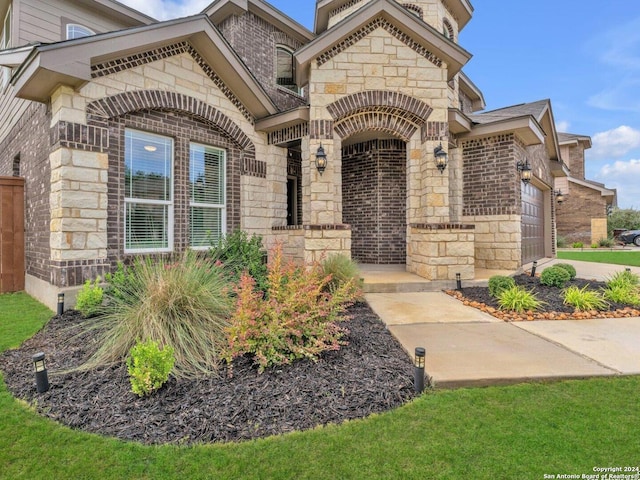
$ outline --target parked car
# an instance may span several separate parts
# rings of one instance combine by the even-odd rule
[[[628,230],[621,233],[618,238],[620,241],[626,244],[630,244],[632,243],[637,246],[640,246],[640,230]]]

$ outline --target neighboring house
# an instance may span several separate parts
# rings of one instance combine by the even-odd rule
[[[558,133],[558,137],[562,156],[570,172],[569,176],[556,179],[555,190],[563,194],[564,200],[557,208],[557,236],[564,238],[567,243],[581,242],[587,246],[607,238],[607,217],[610,210],[617,205],[617,193],[615,189],[606,188],[604,184],[585,179],[585,150],[592,146],[590,137],[586,136],[564,133]]]
[[[459,33],[473,17],[469,0],[416,0],[407,5],[393,0],[318,0],[314,33],[262,0],[216,0],[199,15],[160,23],[110,0],[0,0],[0,14],[6,19],[0,63],[5,80],[0,106],[0,175],[24,177],[26,202],[26,290],[50,304],[58,291],[71,290],[132,256],[204,248],[227,232],[240,228],[263,236],[268,244],[281,240],[288,255],[306,263],[340,251],[363,263],[406,265],[406,269],[430,280],[473,279],[476,268],[516,270],[529,261],[555,253],[555,221],[554,182],[565,174],[549,100],[482,113],[485,103],[481,92],[461,70],[472,55],[457,43]],[[531,175],[530,183],[522,183],[521,175]]]

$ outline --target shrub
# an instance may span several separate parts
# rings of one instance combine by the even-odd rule
[[[164,385],[168,379],[175,362],[174,353],[173,349],[169,345],[160,350],[157,342],[149,340],[143,343],[138,342],[131,348],[129,356],[127,359],[127,366],[133,393],[142,397],[150,394]]]
[[[568,271],[562,268],[554,266],[544,269],[540,278],[540,283],[547,286],[552,286],[562,288],[570,279],[570,275]]]
[[[573,265],[565,263],[558,263],[554,265],[553,266],[557,268],[561,268],[565,270],[569,273],[570,277],[570,280],[572,280],[576,277],[577,273],[575,268]]]
[[[637,286],[629,284],[615,284],[604,289],[603,293],[603,297],[610,302],[630,305],[635,307],[640,306],[640,290]]]
[[[500,293],[505,290],[511,288],[515,286],[515,281],[512,277],[499,275],[494,275],[489,278],[488,284],[488,288],[491,296],[495,298],[499,297]]]
[[[626,271],[621,271],[614,274],[608,279],[606,283],[608,288],[614,287],[620,285],[630,285],[635,286],[640,283],[640,276],[630,271],[624,270]]]
[[[565,238],[566,237],[558,236],[556,240],[556,244],[558,248],[564,248],[567,246],[567,242]]]
[[[599,246],[602,247],[607,247],[609,248],[614,246],[614,242],[613,239],[609,238],[601,238],[598,242]]]
[[[252,235],[250,238],[247,233],[241,230],[237,230],[231,234],[226,236],[215,246],[210,251],[211,258],[215,261],[221,262],[229,273],[232,281],[237,284],[240,280],[242,273],[246,270],[249,275],[253,277],[256,283],[256,288],[261,291],[266,291],[266,278],[267,274],[266,259],[266,252],[262,243],[262,237],[258,235]]]
[[[609,236],[613,236],[613,231],[618,229],[625,230],[629,230],[640,229],[640,210],[630,209],[625,209],[613,208],[611,214],[608,218],[607,225]]]
[[[90,317],[97,314],[102,306],[104,294],[103,288],[99,285],[100,279],[98,276],[93,283],[89,280],[87,280],[77,295],[76,304],[75,308],[82,313],[83,316]]]
[[[588,289],[589,285],[586,285],[581,289],[576,286],[570,286],[563,292],[564,304],[571,305],[578,311],[604,310],[607,306],[607,303],[600,292]]]
[[[341,339],[347,330],[337,324],[340,315],[352,299],[353,287],[350,280],[329,293],[325,287],[331,278],[323,276],[321,267],[317,264],[307,270],[290,262],[283,264],[281,245],[274,248],[268,268],[266,296],[254,290],[254,279],[244,273],[237,289],[237,307],[227,332],[229,345],[225,358],[229,363],[236,357],[246,354],[252,355],[261,372],[269,366],[289,363],[295,359],[308,358],[315,361],[323,351],[336,350],[346,343]]]
[[[215,372],[221,358],[221,351],[226,345],[225,329],[232,310],[233,301],[230,295],[231,286],[224,275],[223,268],[191,251],[187,252],[172,264],[163,259],[155,260],[136,261],[126,272],[132,277],[120,291],[119,296],[109,297],[104,308],[105,313],[86,327],[96,329],[98,333],[98,349],[81,368],[86,369],[123,361],[138,338],[151,338],[175,350],[175,377],[191,377]]]
[[[524,287],[518,286],[513,286],[501,292],[498,297],[498,302],[501,309],[521,313],[532,310],[533,311],[539,308],[542,304],[542,302],[538,300],[533,292],[527,291]]]
[[[584,245],[583,242],[576,242],[572,243],[572,248],[583,248]]]
[[[331,277],[325,286],[326,291],[332,292],[347,284],[354,288],[353,294],[354,298],[360,298],[362,294],[360,287],[361,283],[359,270],[357,264],[347,256],[343,254],[332,254],[321,263],[322,271],[324,277]]]
[[[126,292],[130,292],[136,290],[137,286],[134,283],[137,277],[133,274],[133,270],[126,268],[122,262],[118,262],[116,270],[111,273],[107,273],[105,276],[106,285],[105,290],[105,295],[108,299],[113,298],[124,299],[126,296]],[[143,261],[151,262],[151,259],[147,259]],[[137,262],[142,261],[138,259]]]
[[[591,246],[592,249],[597,249],[599,246],[599,244],[597,243],[592,243]]]

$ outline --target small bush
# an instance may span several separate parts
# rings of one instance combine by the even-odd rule
[[[227,332],[229,345],[225,357],[228,362],[239,356],[251,354],[262,372],[268,366],[291,363],[294,359],[307,358],[315,361],[323,351],[336,350],[346,343],[341,339],[347,330],[338,325],[339,316],[351,300],[354,288],[350,281],[329,292],[325,287],[331,278],[323,276],[321,266],[316,264],[310,270],[290,262],[283,265],[281,245],[274,248],[268,268],[266,296],[254,289],[255,279],[244,273],[237,289],[237,307]]]
[[[572,248],[583,248],[584,245],[583,242],[576,242],[572,243]]]
[[[498,298],[500,293],[505,290],[511,288],[515,286],[515,281],[512,277],[499,275],[495,275],[490,277],[488,283],[488,287],[491,297]]]
[[[249,236],[245,231],[238,230],[226,236],[215,246],[210,251],[211,258],[215,261],[222,263],[229,273],[231,281],[237,285],[240,281],[241,276],[244,271],[254,278],[258,290],[265,291],[267,279],[266,252],[263,246],[262,237],[258,235]]]
[[[130,350],[129,356],[127,359],[127,366],[133,393],[141,397],[149,395],[163,386],[167,381],[175,362],[174,353],[173,349],[169,345],[160,350],[157,342],[149,340],[143,343],[139,342]]]
[[[498,302],[501,309],[521,313],[528,311],[536,311],[542,304],[542,302],[538,300],[533,292],[527,291],[524,287],[518,286],[514,286],[504,290],[498,295]]]
[[[566,237],[558,236],[556,240],[556,244],[558,248],[564,248],[567,246],[567,242],[565,238]]]
[[[596,249],[599,248],[599,244],[597,243],[592,243],[591,246],[592,249]]]
[[[568,271],[562,268],[554,266],[544,269],[540,278],[540,283],[547,286],[552,286],[560,288],[564,287],[565,283],[570,280],[570,275]]]
[[[554,265],[553,266],[557,268],[561,268],[565,270],[569,273],[570,277],[570,280],[572,280],[576,277],[577,273],[575,268],[573,265],[565,263],[558,263]]]
[[[589,285],[586,285],[581,289],[576,286],[570,286],[563,292],[564,304],[571,305],[578,311],[605,310],[607,306],[607,304],[603,297],[602,293],[597,291],[588,289]]]
[[[603,291],[603,297],[610,302],[630,305],[636,307],[640,306],[640,290],[637,286],[629,284],[617,284],[608,286]]]
[[[100,280],[98,276],[93,283],[89,280],[87,280],[77,295],[76,304],[75,308],[82,313],[83,316],[90,317],[99,313],[101,307],[103,302],[104,292],[103,288],[99,284]]]
[[[640,276],[630,271],[625,270],[614,274],[608,279],[606,283],[608,288],[614,287],[620,285],[630,285],[635,286],[640,284]]]
[[[137,277],[133,274],[133,270],[130,268],[126,268],[122,262],[118,262],[116,270],[111,273],[107,273],[105,276],[106,285],[105,290],[105,295],[107,299],[112,298],[116,298],[123,300],[126,296],[126,292],[130,292],[135,290],[138,288],[134,284]],[[152,260],[148,259],[144,261],[150,262]]]
[[[360,298],[362,294],[360,287],[361,282],[359,269],[356,263],[344,254],[332,254],[321,263],[323,275],[331,278],[324,288],[331,293],[347,284],[354,288],[353,294],[354,298]]]
[[[601,238],[598,242],[599,246],[601,247],[605,247],[610,248],[614,246],[614,242],[613,239],[609,238]]]

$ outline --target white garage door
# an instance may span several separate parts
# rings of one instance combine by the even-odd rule
[[[542,190],[530,184],[523,184],[522,191],[522,263],[526,264],[545,256],[544,219],[544,198]]]

